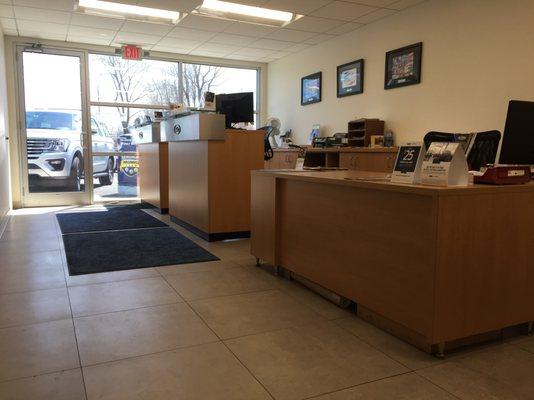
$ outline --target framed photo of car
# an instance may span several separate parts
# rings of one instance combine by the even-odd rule
[[[385,90],[406,86],[407,86],[421,83],[422,53],[422,43],[418,43],[398,49],[390,51],[386,53],[385,73]]]
[[[341,65],[337,67],[337,97],[340,98],[363,93],[364,71],[364,60],[360,59],[352,62]]]
[[[318,72],[302,78],[301,81],[301,105],[307,105],[320,102],[322,98],[322,72]]]

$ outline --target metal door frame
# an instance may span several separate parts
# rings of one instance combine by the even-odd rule
[[[92,140],[90,120],[89,97],[88,62],[87,51],[62,49],[51,47],[32,46],[31,44],[18,44],[14,46],[17,78],[16,92],[17,104],[17,130],[19,142],[20,178],[22,193],[22,207],[54,206],[71,205],[82,205],[93,204],[93,179],[86,179],[93,176],[92,157]],[[63,56],[79,57],[80,63],[80,69],[82,121],[82,144],[84,171],[84,191],[78,192],[29,193],[29,183],[27,153],[27,143],[25,109],[25,97],[23,63],[23,52],[32,52]]]

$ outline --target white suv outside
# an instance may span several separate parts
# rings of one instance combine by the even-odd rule
[[[64,110],[34,110],[26,112],[27,154],[30,185],[34,184],[46,187],[61,187],[69,190],[80,191],[83,177],[83,151],[81,146],[80,137],[82,130],[81,115],[80,111]],[[100,185],[112,185],[114,176],[114,157],[101,156],[93,158],[93,171],[94,177],[99,179]],[[93,152],[113,152],[115,148],[113,139],[108,136],[104,127],[93,118],[91,120],[92,142]]]

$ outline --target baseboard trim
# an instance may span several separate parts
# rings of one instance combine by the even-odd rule
[[[171,221],[181,226],[194,234],[207,241],[212,242],[233,239],[237,239],[250,238],[250,231],[232,232],[210,233],[205,232],[178,218],[171,215],[170,216]]]

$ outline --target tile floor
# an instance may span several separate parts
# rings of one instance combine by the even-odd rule
[[[0,240],[0,399],[50,400],[99,399],[199,399],[248,400],[261,399],[386,400],[507,399],[534,399],[534,338],[526,336],[462,351],[441,361],[423,353],[328,302],[299,284],[275,276],[266,269],[255,268],[247,240],[210,244],[184,233],[222,259],[218,262],[171,266],[71,277],[67,274],[60,233],[52,209],[14,211]]]

